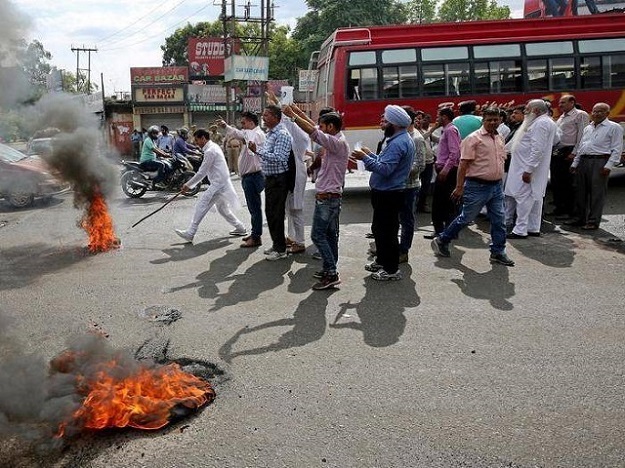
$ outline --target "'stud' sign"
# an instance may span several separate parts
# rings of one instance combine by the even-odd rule
[[[207,77],[222,76],[224,73],[224,61],[225,57],[231,55],[232,51],[226,49],[232,45],[228,44],[224,44],[224,39],[211,37],[212,38],[189,38],[188,45],[189,74],[196,79]],[[234,53],[237,53],[240,47],[239,43],[234,43]]]
[[[189,79],[187,67],[134,67],[130,69],[131,85],[146,85],[144,86],[163,84],[182,84],[187,83]]]

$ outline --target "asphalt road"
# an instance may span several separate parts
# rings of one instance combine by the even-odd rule
[[[123,430],[81,434],[69,441],[62,450],[48,452],[18,438],[0,434],[0,466],[119,467],[625,467],[624,312],[625,177],[612,179],[602,230],[588,234],[544,222],[544,237],[511,241],[507,252],[517,263],[514,269],[488,263],[488,225],[482,220],[463,233],[448,259],[436,259],[423,235],[431,229],[422,218],[402,281],[382,284],[370,280],[363,268],[367,256],[370,207],[366,191],[348,187],[342,215],[340,253],[341,289],[312,292],[312,274],[320,265],[307,252],[278,262],[266,262],[261,250],[238,249],[240,239],[228,237],[229,226],[215,213],[209,213],[192,245],[181,243],[172,229],[186,226],[195,200],[180,199],[134,229],[129,226],[167,199],[162,194],[149,194],[138,200],[127,200],[121,192],[109,202],[122,248],[98,255],[85,255],[86,236],[78,224],[70,193],[20,212],[0,203],[0,323],[6,324],[0,350],[2,360],[15,353],[32,353],[48,360],[63,350],[69,335],[95,329],[107,333],[111,344],[142,357],[197,360],[213,369],[217,400],[199,413],[157,431]],[[176,309],[181,316],[167,325],[149,313]],[[363,183],[357,173],[349,178],[347,187]],[[307,214],[312,212],[312,191],[307,192]],[[4,375],[0,391],[13,385]],[[244,207],[239,217],[249,221]],[[14,405],[24,404],[16,394]]]

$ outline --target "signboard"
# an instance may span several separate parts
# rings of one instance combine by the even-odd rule
[[[299,70],[299,77],[298,90],[301,92],[313,92],[315,89],[316,82],[318,74],[318,70]]]
[[[255,112],[256,113],[261,113],[262,109],[262,101],[261,97],[245,97],[242,99],[243,107],[243,111]]]
[[[142,87],[134,89],[134,100],[141,103],[150,102],[181,102],[184,98],[183,87]]]
[[[130,68],[131,80],[131,85],[145,85],[147,86],[161,84],[183,84],[189,82],[187,67],[135,67]]]
[[[227,82],[235,80],[239,81],[250,81],[254,80],[263,81],[267,81],[268,77],[269,63],[269,57],[253,56],[231,55],[225,62],[225,69],[224,74],[226,83]]]
[[[231,55],[232,51],[226,51],[226,47],[223,38],[189,38],[188,47],[189,73],[195,79],[207,77],[224,76],[224,60],[227,55]],[[234,46],[234,53],[239,53],[240,45],[237,41]]]
[[[134,107],[133,112],[134,115],[143,114],[180,114],[185,112],[185,106],[157,106],[155,107]]]
[[[269,80],[266,85],[267,91],[271,92],[277,96],[281,96],[281,90],[283,86],[289,86],[289,84],[288,80]]]
[[[201,104],[189,103],[189,110],[197,112],[227,112],[228,109],[225,103],[219,104]],[[231,112],[233,110],[239,112],[242,110],[242,105],[238,103],[231,103],[230,108]]]
[[[187,103],[203,104],[226,103],[226,87],[219,85],[188,85],[187,96]]]

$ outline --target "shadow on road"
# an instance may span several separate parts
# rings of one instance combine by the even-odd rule
[[[16,289],[28,286],[41,277],[67,268],[92,256],[85,247],[55,247],[40,243],[15,247],[3,248],[0,252],[0,290]]]
[[[218,238],[196,244],[186,243],[181,243],[175,244],[170,248],[161,250],[164,254],[169,256],[169,258],[161,258],[149,261],[153,264],[164,264],[170,262],[184,261],[207,254],[209,252],[223,248],[231,244],[230,238]]]

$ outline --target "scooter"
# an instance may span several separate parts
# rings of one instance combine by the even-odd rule
[[[122,161],[121,186],[124,194],[130,198],[140,198],[148,191],[168,191],[177,192],[181,190],[182,186],[194,176],[195,172],[191,163],[186,157],[180,154],[173,154],[170,158],[160,160],[166,165],[165,172],[165,177],[160,186],[155,184],[154,179],[158,176],[158,171],[146,171],[140,168],[140,162],[130,161]],[[200,190],[201,184],[197,184],[194,188],[184,193],[185,196],[195,196]]]

